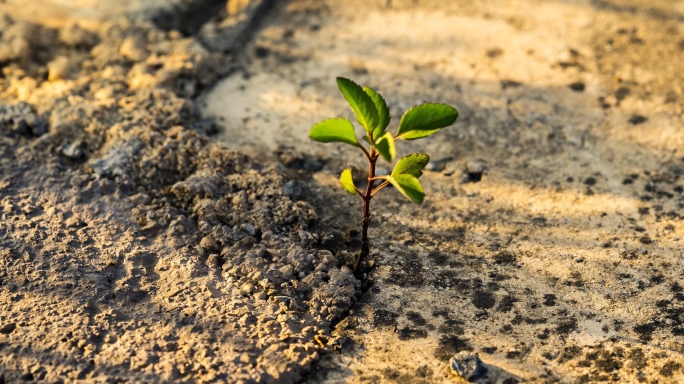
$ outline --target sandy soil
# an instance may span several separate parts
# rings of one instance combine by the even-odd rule
[[[460,351],[479,355],[490,371],[480,382],[679,382],[684,380],[683,207],[684,94],[680,54],[684,49],[684,2],[624,0],[565,1],[293,0],[275,4],[247,45],[225,46],[238,22],[222,9],[209,17],[187,12],[194,1],[159,2],[135,17],[105,13],[107,3],[47,1],[80,23],[47,15],[34,20],[9,1],[0,31],[0,101],[2,220],[0,224],[0,367],[4,380],[246,382],[451,382],[460,380],[449,369],[449,359]],[[344,75],[379,90],[390,104],[394,125],[406,108],[425,101],[450,103],[461,111],[457,124],[424,141],[399,143],[399,153],[426,152],[433,158],[424,177],[427,201],[417,207],[389,188],[373,200],[372,259],[364,267],[365,281],[355,280],[347,267],[359,246],[361,203],[338,187],[337,175],[352,164],[361,184],[364,159],[348,147],[313,143],[305,137],[312,124],[327,117],[352,117],[333,80]],[[185,16],[193,28],[181,28]]]
[[[0,380],[4,382],[30,381],[51,382],[291,382],[299,380],[321,353],[332,349],[331,328],[357,299],[359,282],[328,251],[312,246],[316,235],[307,231],[317,218],[313,207],[305,201],[281,164],[261,164],[208,138],[218,128],[212,121],[201,118],[192,98],[232,68],[225,54],[209,52],[195,38],[126,17],[83,25],[69,21],[58,28],[3,16],[1,51],[4,66],[0,86],[0,148],[2,200],[0,294]]]

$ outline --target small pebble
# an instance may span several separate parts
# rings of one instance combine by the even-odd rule
[[[285,184],[282,188],[282,194],[287,197],[295,201],[300,199],[302,196],[304,183],[300,181],[296,180],[292,180]]]
[[[256,229],[253,225],[248,223],[249,224],[244,225],[243,228],[244,231],[251,236],[255,236],[256,234]]]
[[[453,372],[467,380],[473,382],[484,376],[488,371],[487,366],[482,362],[478,356],[464,351],[451,358],[450,363],[450,367]]]

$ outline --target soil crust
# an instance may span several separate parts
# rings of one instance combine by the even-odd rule
[[[480,383],[553,382],[680,382],[684,380],[684,288],[682,258],[684,203],[684,64],[677,53],[684,51],[684,8],[670,1],[598,0],[561,1],[309,0],[232,2],[201,0],[69,2],[42,0],[31,5],[9,0],[0,5],[0,382],[157,382],[314,383],[367,382],[432,383],[457,381],[449,362],[457,355],[488,367]],[[422,179],[428,197],[417,207],[389,187],[372,200],[371,253],[358,280],[350,268],[360,246],[361,201],[339,188],[338,173],[350,165],[360,186],[366,169],[361,155],[352,147],[314,143],[306,137],[312,124],[329,117],[353,117],[335,86],[334,76],[344,76],[379,90],[390,104],[393,131],[404,110],[422,102],[446,102],[461,111],[457,124],[424,141],[398,142],[398,153],[427,152],[432,158]],[[378,172],[390,172],[392,164],[380,162]]]

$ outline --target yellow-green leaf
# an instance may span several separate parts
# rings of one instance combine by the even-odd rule
[[[392,177],[396,177],[402,175],[411,175],[417,178],[423,174],[422,169],[428,164],[429,160],[429,156],[425,154],[415,153],[403,157],[398,161],[393,170],[391,174]]]
[[[354,112],[357,119],[367,132],[371,132],[378,124],[378,111],[372,99],[359,85],[352,81],[342,77],[338,77],[337,80],[338,87]]]
[[[394,140],[392,134],[389,132],[385,132],[380,138],[376,140],[375,148],[386,161],[392,162],[396,154],[396,149]]]
[[[376,140],[382,136],[390,122],[390,116],[389,109],[383,97],[373,89],[368,87],[364,87],[363,89],[365,93],[369,95],[375,105],[376,109],[378,113],[378,122],[372,131],[373,138]]]
[[[340,176],[340,181],[345,190],[351,194],[356,194],[357,192],[356,188],[353,181],[351,169],[346,169],[344,170],[343,170]]]
[[[425,194],[421,184],[417,178],[410,174],[403,174],[401,175],[384,177],[384,179],[390,182],[402,194],[416,204],[423,204]]]
[[[429,103],[416,106],[408,110],[402,117],[398,131],[398,137],[407,140],[413,140],[428,136],[435,133],[443,128],[454,124],[458,116],[458,111],[453,107],[443,104],[437,104]]]
[[[342,118],[335,118],[322,121],[315,125],[311,130],[309,134],[310,138],[317,141],[326,143],[331,142],[342,142],[354,145],[358,145],[357,137],[356,137],[353,124],[349,120]]]

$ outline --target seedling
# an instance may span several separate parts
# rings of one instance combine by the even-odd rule
[[[313,126],[309,134],[310,139],[325,143],[340,142],[358,147],[369,161],[368,182],[364,192],[355,186],[350,169],[342,170],[340,181],[345,190],[351,194],[360,196],[363,202],[362,238],[361,250],[354,266],[355,271],[364,259],[368,257],[370,249],[368,231],[371,218],[370,205],[372,197],[385,187],[390,184],[411,201],[417,204],[422,204],[425,194],[419,181],[423,168],[430,162],[427,154],[413,153],[399,159],[390,175],[376,175],[376,166],[379,156],[391,163],[396,155],[395,141],[399,139],[414,140],[429,136],[448,126],[454,124],[458,116],[458,111],[453,107],[443,104],[427,103],[416,106],[406,111],[402,117],[395,135],[386,131],[390,121],[389,108],[381,95],[369,87],[362,87],[349,79],[337,77],[338,86],[365,132],[363,140],[369,145],[368,149],[358,141],[353,123],[346,118],[334,118],[325,120]],[[382,181],[379,185],[375,186],[375,181]]]

